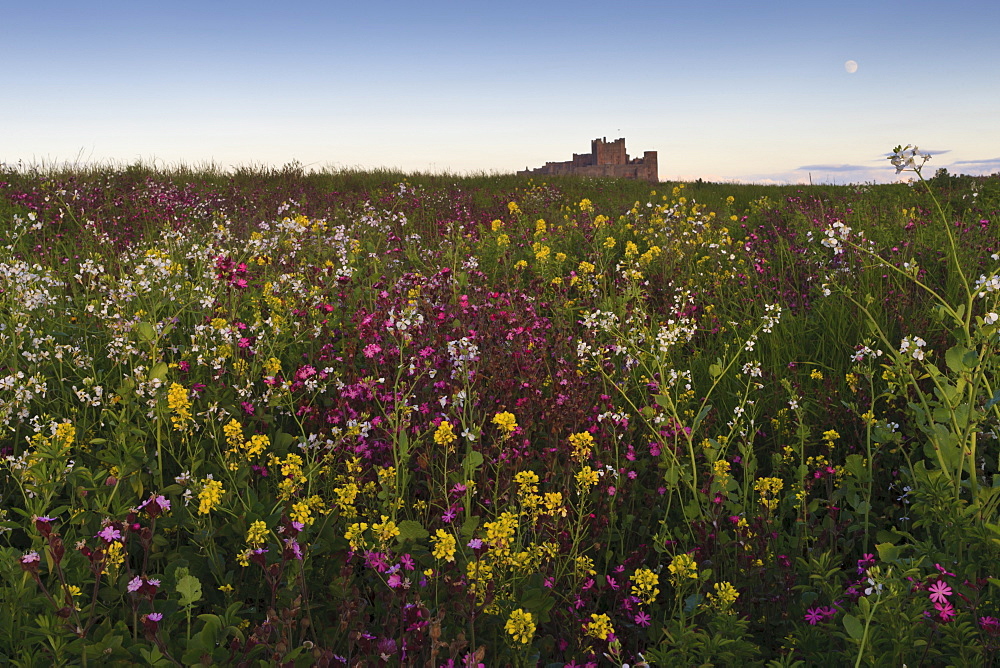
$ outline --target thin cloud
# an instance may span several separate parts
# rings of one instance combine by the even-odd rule
[[[844,164],[818,164],[814,165],[807,165],[796,168],[797,171],[819,171],[842,172],[851,172],[861,170],[866,170],[871,169],[867,166]]]
[[[988,165],[991,166],[1000,165],[1000,157],[997,158],[980,160],[970,160],[956,161],[951,164],[956,165],[968,165],[973,166],[977,165],[982,166]]]

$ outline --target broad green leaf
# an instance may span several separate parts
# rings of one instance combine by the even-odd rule
[[[185,574],[178,579],[176,588],[181,597],[178,603],[182,606],[189,606],[202,599],[202,587],[200,581],[196,577],[189,574]]]
[[[399,541],[417,541],[426,539],[430,533],[418,522],[414,520],[403,520],[397,526],[400,532],[399,537]]]
[[[843,624],[848,634],[855,640],[859,641],[863,638],[864,632],[863,626],[859,620],[854,615],[846,614],[843,619]]]

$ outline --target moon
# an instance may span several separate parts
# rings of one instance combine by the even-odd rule
[[[855,73],[858,69],[858,63],[853,60],[849,60],[844,63],[844,67],[847,73],[851,74]]]

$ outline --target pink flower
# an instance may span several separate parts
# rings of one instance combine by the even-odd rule
[[[940,580],[929,586],[929,599],[936,604],[947,603],[947,596],[952,595],[952,589],[947,584]]]
[[[651,622],[651,616],[645,612],[641,611],[634,616],[634,620],[636,624],[644,628],[649,626]]]
[[[946,622],[956,615],[953,607],[950,603],[944,602],[946,603],[935,603],[935,608],[938,610],[939,616],[942,622]]]
[[[122,534],[118,529],[111,525],[108,525],[95,536],[103,539],[109,544],[116,541],[120,541],[122,538]]]
[[[127,585],[127,592],[134,592],[138,591],[141,587],[143,583],[141,577],[135,576]]]

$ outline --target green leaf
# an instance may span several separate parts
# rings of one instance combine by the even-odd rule
[[[904,548],[903,546],[897,546],[890,543],[878,543],[876,547],[880,560],[886,562],[896,562],[899,558]]]
[[[414,520],[403,520],[397,526],[400,532],[398,539],[401,541],[417,541],[426,539],[430,534],[420,523]]]
[[[179,604],[185,607],[190,606],[202,599],[202,587],[200,582],[197,577],[185,573],[183,576],[178,578],[176,590],[181,596]]]
[[[470,450],[463,461],[463,469],[467,472],[471,472],[482,465],[484,461],[482,453],[476,450]]]
[[[846,614],[843,619],[843,624],[848,634],[854,639],[859,641],[864,637],[864,631],[863,626],[859,620],[859,619],[852,615]]]
[[[480,522],[480,516],[476,515],[469,517],[463,524],[460,530],[460,534],[466,539],[471,539],[475,530],[478,526]]]
[[[723,375],[723,368],[719,363],[714,363],[710,365],[708,370],[710,375],[713,379],[716,379]]]
[[[144,321],[137,324],[137,332],[141,341],[146,342],[152,342],[156,340],[156,331],[150,323]]]
[[[152,367],[149,373],[149,379],[154,380],[165,381],[168,373],[169,368],[167,364],[161,361]]]

